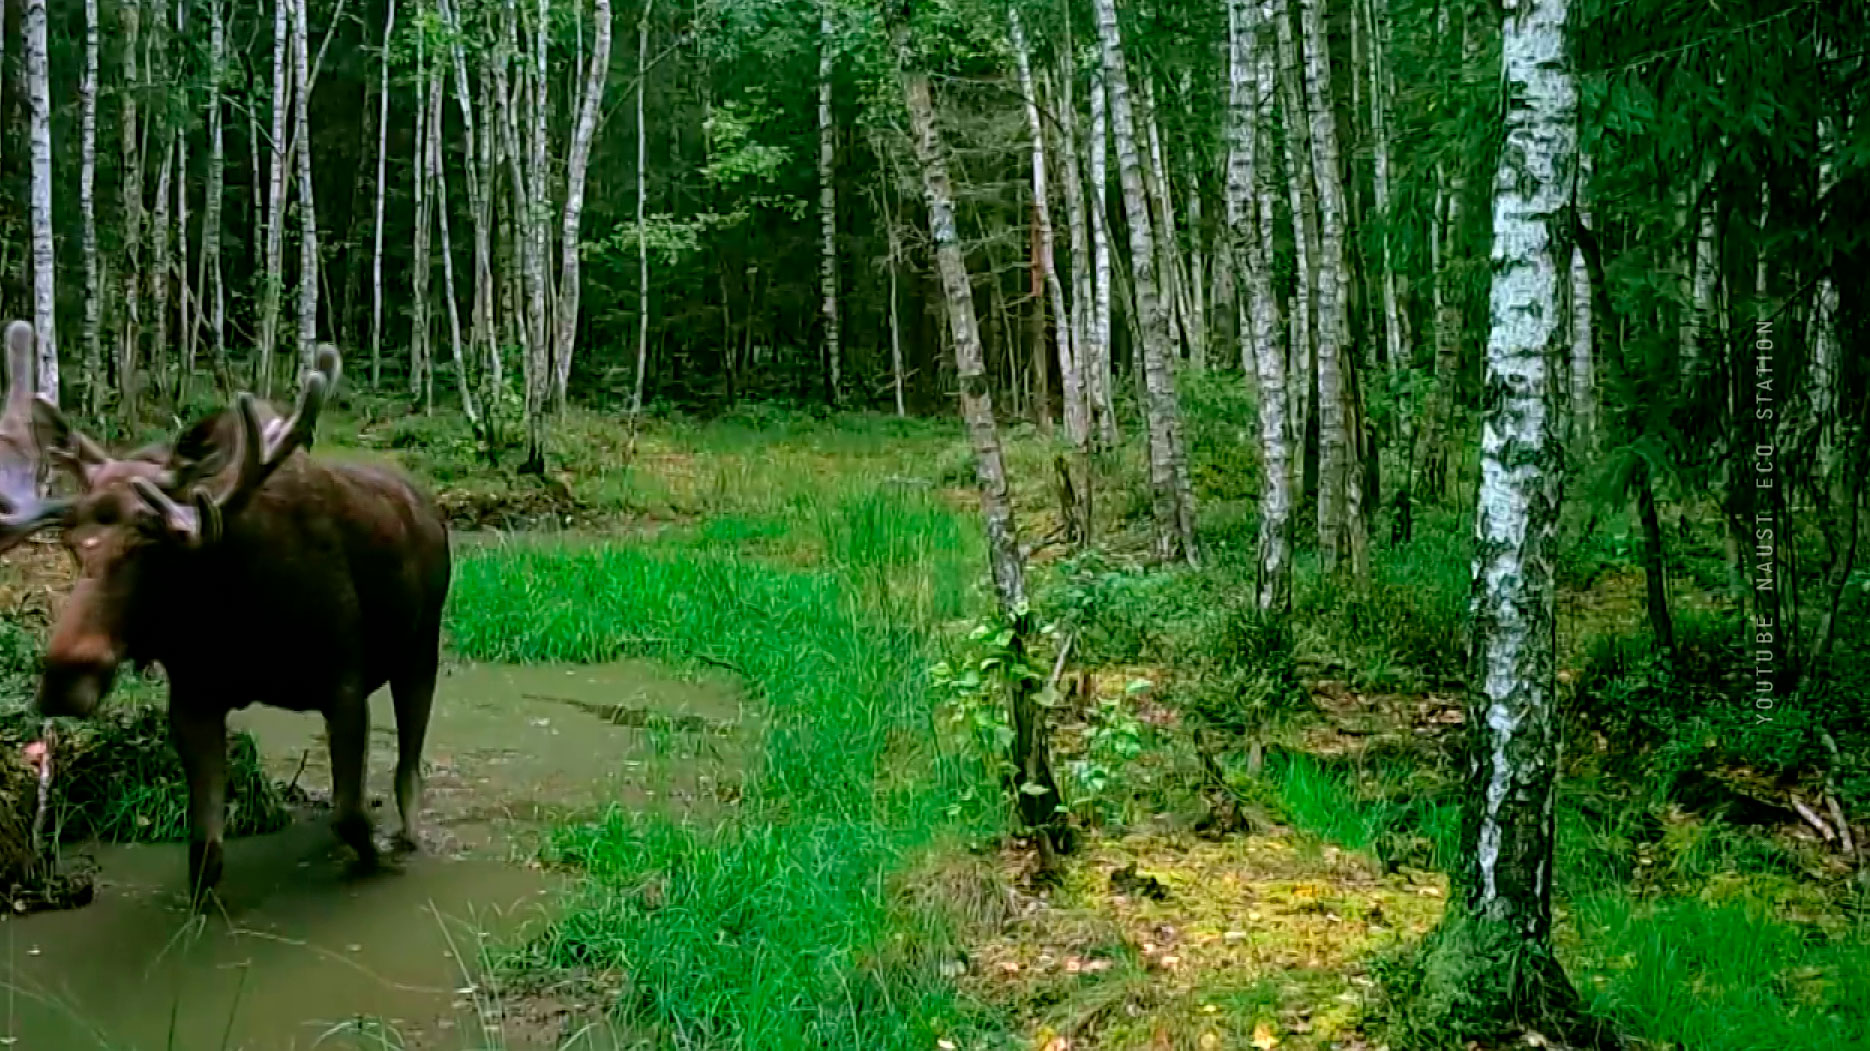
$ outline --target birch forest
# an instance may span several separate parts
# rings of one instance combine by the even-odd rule
[[[533,1004],[513,975],[579,976],[565,1016],[599,1020],[616,1046],[1130,1049],[1870,1048],[1870,261],[1870,3],[1793,0],[8,0],[0,5],[0,313],[32,322],[35,390],[115,450],[164,440],[248,391],[284,407],[326,343],[345,361],[318,454],[394,460],[433,491],[457,538],[445,647],[464,666],[671,666],[647,710],[600,698],[650,772],[541,822],[545,868],[572,873],[549,929],[486,979]],[[50,540],[4,557],[0,610],[28,653],[73,576]],[[655,706],[717,672],[739,682],[733,727]],[[549,683],[512,694],[512,727],[585,717],[527,706],[563,692]],[[329,1016],[371,1014],[329,990]]]

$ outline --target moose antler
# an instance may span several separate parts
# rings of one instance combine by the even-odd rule
[[[240,425],[237,440],[236,470],[217,491],[198,486],[189,493],[190,506],[183,506],[151,480],[139,478],[130,483],[141,499],[160,516],[169,533],[189,546],[199,546],[219,539],[223,520],[239,512],[279,466],[298,449],[311,447],[317,418],[340,373],[341,360],[334,346],[319,346],[313,368],[304,374],[294,413],[288,418],[263,421],[258,403],[249,392],[240,393],[235,402]]]
[[[44,500],[42,487],[44,462],[34,425],[35,403],[36,334],[31,324],[17,319],[5,328],[7,389],[3,408],[0,412],[0,501],[6,506],[0,513],[0,552],[12,548],[33,533],[60,520],[69,508],[68,502]]]

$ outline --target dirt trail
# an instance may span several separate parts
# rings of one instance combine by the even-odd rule
[[[224,914],[193,921],[181,900],[184,848],[179,844],[98,847],[98,899],[90,908],[0,920],[0,1048],[290,1051],[311,1048],[543,1048],[559,1046],[577,1011],[540,1002],[497,1004],[477,983],[482,942],[514,943],[547,919],[556,877],[527,860],[549,822],[599,810],[608,804],[692,812],[732,805],[756,732],[734,686],[722,680],[688,681],[645,663],[588,667],[456,665],[440,685],[427,751],[430,768],[423,851],[376,877],[354,878],[315,806],[284,832],[228,843]],[[274,774],[320,797],[330,788],[320,720],[316,717],[256,707],[235,715],[236,725],[253,731]],[[374,699],[370,784],[381,832],[393,830],[393,722],[386,694]],[[570,1047],[595,1050],[609,1045],[589,1035]]]

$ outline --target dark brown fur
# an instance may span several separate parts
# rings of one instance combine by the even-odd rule
[[[241,429],[238,409],[203,420],[177,441],[165,464],[139,457],[77,465],[84,491],[66,514],[64,540],[82,570],[49,641],[37,705],[44,714],[87,716],[107,692],[121,663],[162,664],[170,683],[169,720],[190,788],[190,873],[196,889],[212,888],[220,877],[225,803],[226,715],[255,702],[325,715],[334,781],[335,830],[367,866],[377,859],[363,793],[370,693],[388,684],[395,708],[399,746],[396,786],[404,844],[412,847],[420,798],[420,759],[437,672],[441,618],[452,571],[445,522],[430,498],[398,472],[380,467],[318,461],[302,450],[292,452],[209,541],[182,544],[130,482],[143,477],[180,498],[189,486],[235,473]],[[269,428],[277,413],[255,413]]]

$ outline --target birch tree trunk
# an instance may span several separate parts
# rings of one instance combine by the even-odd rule
[[[1183,445],[1173,372],[1172,339],[1167,309],[1158,283],[1156,246],[1138,150],[1115,0],[1095,0],[1104,72],[1109,88],[1109,101],[1130,235],[1132,280],[1142,338],[1141,354],[1147,394],[1145,408],[1149,437],[1150,475],[1156,523],[1156,552],[1163,561],[1184,560],[1194,565],[1199,558],[1195,527],[1195,505],[1186,453]]]
[[[30,112],[31,172],[31,229],[34,314],[37,339],[36,376],[37,392],[56,403],[59,395],[59,364],[56,351],[55,316],[56,299],[54,246],[52,220],[51,106],[47,33],[47,12],[45,0],[25,0],[22,16],[25,41],[25,71]]]
[[[1095,369],[1089,333],[1092,322],[1092,273],[1089,256],[1089,237],[1082,179],[1077,152],[1077,112],[1073,95],[1073,73],[1068,62],[1058,80],[1062,136],[1061,154],[1070,248],[1072,293],[1069,314],[1069,334],[1074,376],[1063,377],[1067,403],[1072,401],[1075,386],[1081,432],[1073,439],[1081,449],[1088,450],[1093,430],[1093,421],[1099,412],[1091,373]],[[1068,435],[1072,424],[1067,415]]]
[[[649,323],[649,275],[646,239],[646,137],[644,95],[647,67],[648,19],[653,0],[647,0],[638,22],[638,36],[636,110],[636,227],[638,251],[639,300],[638,304],[639,324],[635,376],[630,415],[631,448],[633,453],[634,439],[643,407],[648,349]]]
[[[1120,439],[1115,412],[1111,345],[1112,329],[1112,263],[1110,253],[1107,156],[1108,146],[1108,96],[1101,70],[1094,69],[1091,75],[1089,145],[1089,174],[1091,194],[1089,221],[1092,259],[1093,298],[1089,332],[1089,393],[1099,443],[1105,448],[1114,448]]]
[[[961,395],[961,411],[974,453],[993,579],[1001,613],[1012,630],[1010,646],[1018,657],[1033,623],[1025,591],[1023,558],[1007,484],[970,281],[959,244],[950,179],[927,78],[911,49],[907,25],[897,20],[891,31],[917,158],[920,164],[932,239],[950,324]],[[1031,684],[1022,678],[1014,683],[1011,702],[1015,738],[1012,747],[1017,782],[1011,786],[1024,824],[1037,834],[1046,859],[1069,848],[1065,828],[1059,820],[1063,800],[1051,771],[1043,709],[1036,703]]]
[[[561,405],[565,399],[576,338],[581,288],[580,265],[580,230],[589,157],[605,91],[611,50],[612,16],[610,0],[595,0],[593,51],[579,98],[577,123],[573,131],[567,164],[566,191],[561,230],[561,260],[554,361],[556,372],[556,396]]]
[[[442,149],[443,105],[444,92],[439,69],[430,80],[429,93],[428,141],[424,146],[428,151],[433,190],[431,204],[437,218],[441,241],[440,250],[443,264],[445,305],[451,340],[451,360],[463,413],[473,428],[479,429],[481,421],[472,389],[464,352],[453,263],[447,199],[447,178]]]
[[[141,130],[137,101],[142,85],[139,63],[141,16],[138,0],[125,0],[119,14],[123,43],[124,85],[120,133],[122,216],[123,227],[122,314],[118,327],[119,350],[117,384],[124,418],[133,421],[139,418],[141,294],[141,239],[143,224]]]
[[[1568,205],[1576,146],[1576,93],[1563,31],[1567,0],[1524,0],[1505,17],[1503,45],[1506,135],[1494,186],[1493,270],[1474,566],[1471,706],[1473,800],[1460,920],[1469,925],[1460,989],[1468,1001],[1492,1012],[1503,1028],[1573,1018],[1576,999],[1552,951],[1553,815],[1558,754],[1555,669],[1555,584],[1561,473],[1552,366],[1564,338],[1559,291],[1563,255],[1554,231]],[[1547,1033],[1571,1041],[1574,1033]]]
[[[1369,26],[1369,96],[1374,204],[1381,228],[1378,263],[1380,271],[1386,354],[1390,369],[1397,370],[1409,367],[1411,356],[1404,327],[1404,317],[1399,305],[1396,277],[1391,258],[1391,234],[1392,218],[1390,210],[1388,108],[1391,91],[1388,61],[1390,41],[1388,0],[1366,0]]]
[[[152,263],[149,278],[150,305],[152,335],[150,367],[158,393],[166,389],[167,362],[160,360],[170,349],[169,314],[172,264],[170,248],[171,222],[170,198],[174,159],[173,130],[164,118],[159,137],[167,141],[162,143],[150,226]],[[152,78],[160,77],[160,70],[151,69]],[[152,123],[159,117],[152,113]]]
[[[1570,260],[1571,322],[1570,380],[1571,384],[1571,415],[1575,437],[1588,451],[1595,443],[1596,423],[1596,378],[1591,280],[1582,248],[1574,244]],[[1589,158],[1580,152],[1579,162],[1578,222],[1589,229],[1592,223],[1589,205]]]
[[[841,340],[836,247],[835,132],[832,103],[832,77],[834,65],[834,31],[830,0],[819,0],[820,26],[817,96],[818,144],[817,171],[819,186],[820,250],[820,288],[828,404],[836,406],[841,398]]]
[[[1081,374],[1076,359],[1063,286],[1057,271],[1054,248],[1055,238],[1050,209],[1044,124],[1041,117],[1024,31],[1016,8],[1008,7],[1010,30],[1029,130],[1031,136],[1031,179],[1037,239],[1036,259],[1050,304],[1056,352],[1063,391],[1063,416],[1068,440],[1073,446],[1083,447],[1088,435]]]
[[[289,6],[297,0],[275,0],[272,94],[271,148],[268,175],[268,200],[264,274],[262,278],[259,344],[255,385],[265,397],[273,388],[273,356],[277,339],[278,318],[283,287],[284,226],[287,189],[287,114],[290,104],[288,33]]]
[[[383,259],[389,102],[390,47],[396,19],[396,0],[388,0],[383,32],[379,92],[378,130],[372,266],[371,383],[373,389],[380,386],[383,306]]]
[[[1315,371],[1314,314],[1319,261],[1321,257],[1316,191],[1309,140],[1309,124],[1300,83],[1302,76],[1287,0],[1275,0],[1266,15],[1273,24],[1277,52],[1278,86],[1286,177],[1295,253],[1295,289],[1290,321],[1292,329],[1288,361],[1289,375],[1295,376],[1292,392],[1292,428],[1301,443],[1308,442],[1310,417],[1317,404],[1312,396]]]
[[[549,0],[537,0],[532,26],[531,87],[530,182],[534,192],[528,205],[532,246],[528,315],[533,351],[530,388],[534,403],[533,426],[528,433],[527,467],[542,471],[544,466],[546,421],[555,374],[550,329],[552,286],[548,251],[550,202],[548,117],[550,105],[547,47],[549,24]]]
[[[430,316],[431,248],[432,212],[430,202],[431,177],[429,171],[431,152],[428,147],[433,111],[429,88],[434,82],[429,74],[424,35],[417,35],[415,60],[415,128],[412,164],[412,200],[415,219],[412,232],[411,275],[412,288],[410,350],[410,380],[412,397],[432,411],[433,363]]]
[[[301,230],[301,264],[298,309],[298,343],[300,370],[309,370],[312,366],[317,340],[320,268],[320,253],[316,219],[312,165],[312,144],[309,133],[308,112],[310,89],[310,67],[307,42],[309,35],[307,0],[293,0],[292,36],[293,40],[294,116]]]
[[[1247,283],[1251,323],[1241,331],[1243,364],[1253,368],[1259,391],[1259,432],[1263,485],[1256,581],[1256,607],[1263,612],[1285,611],[1290,602],[1292,491],[1293,481],[1286,366],[1272,285],[1271,264],[1255,205],[1259,185],[1271,179],[1259,171],[1258,134],[1259,91],[1271,89],[1271,55],[1259,41],[1262,18],[1256,0],[1230,0],[1230,144],[1227,203],[1234,250]]]
[[[80,201],[84,274],[83,333],[86,409],[93,414],[100,412],[104,387],[101,336],[101,281],[95,199],[97,126],[100,61],[98,0],[85,0],[85,65],[79,88],[81,108]]]
[[[439,0],[440,13],[450,32],[456,98],[464,129],[463,150],[474,244],[474,291],[470,345],[493,364],[498,360],[493,318],[493,295],[489,203],[491,187],[483,181],[483,170],[491,171],[492,165],[484,121],[477,127],[459,16],[452,0]],[[562,381],[558,394],[561,401],[564,395]],[[496,389],[498,385],[497,368],[493,373]]]
[[[1350,521],[1351,490],[1359,484],[1355,436],[1351,433],[1346,375],[1349,340],[1349,273],[1344,240],[1345,200],[1338,153],[1335,112],[1331,103],[1330,66],[1318,0],[1300,0],[1299,13],[1302,26],[1303,80],[1311,136],[1312,166],[1319,208],[1320,256],[1317,262],[1317,387],[1320,439],[1318,522],[1321,565],[1328,571],[1335,568],[1341,555],[1350,554],[1354,578],[1363,579],[1361,523]]]

